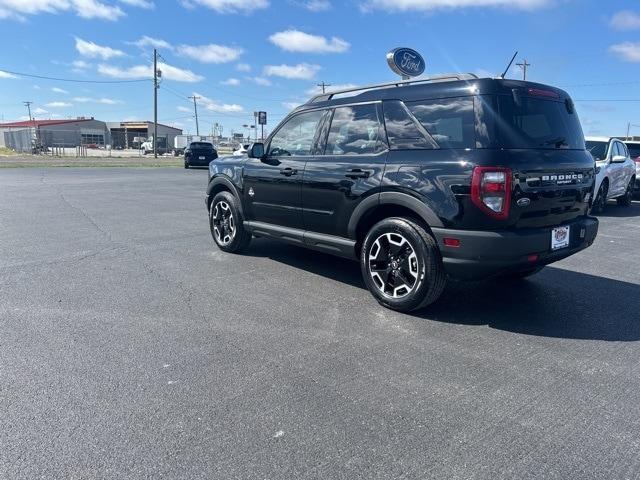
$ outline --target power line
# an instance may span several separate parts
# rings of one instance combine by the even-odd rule
[[[323,80],[322,82],[316,85],[317,86],[322,88],[322,93],[325,94],[325,87],[328,87],[332,85],[330,84],[326,84]]]
[[[34,103],[31,101],[24,101],[23,103],[28,109],[29,120],[32,121],[33,119],[31,113],[31,105]]]
[[[112,84],[133,83],[137,83],[150,81],[153,79],[117,80],[91,80],[71,79],[54,77],[23,73],[7,70],[0,67],[0,71],[10,74],[25,77],[65,82],[82,83]]]

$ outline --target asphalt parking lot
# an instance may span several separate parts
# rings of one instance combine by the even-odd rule
[[[220,253],[211,241],[203,200],[206,170],[123,168],[45,169],[0,169],[0,478],[206,478],[210,479],[387,478],[491,479],[504,478],[640,478],[640,202],[627,209],[612,204],[601,217],[600,234],[594,247],[557,264],[522,284],[491,282],[450,285],[440,303],[418,315],[402,315],[379,307],[362,285],[358,264],[266,240],[255,240],[248,254],[237,256]]]

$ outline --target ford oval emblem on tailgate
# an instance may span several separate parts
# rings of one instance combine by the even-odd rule
[[[524,197],[517,200],[517,205],[521,207],[526,207],[530,205],[531,201],[529,198],[525,197]]]

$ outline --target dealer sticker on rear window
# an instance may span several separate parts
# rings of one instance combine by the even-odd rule
[[[570,242],[570,226],[562,226],[553,229],[551,233],[551,250],[557,250],[563,248],[568,247]]]

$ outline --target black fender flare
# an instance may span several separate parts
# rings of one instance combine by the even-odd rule
[[[215,187],[221,185],[225,186],[227,190],[229,190],[237,199],[240,210],[244,215],[242,202],[242,198],[238,189],[228,177],[220,175],[222,176],[216,176],[211,178],[207,187],[206,195],[207,209],[209,206],[209,202],[213,194]]]
[[[428,205],[416,198],[405,193],[397,192],[381,192],[380,194],[371,196],[362,201],[354,210],[349,221],[347,233],[349,238],[356,238],[357,227],[361,219],[371,210],[381,205],[398,205],[410,209],[426,222],[431,227],[444,227],[443,223],[435,213]]]

